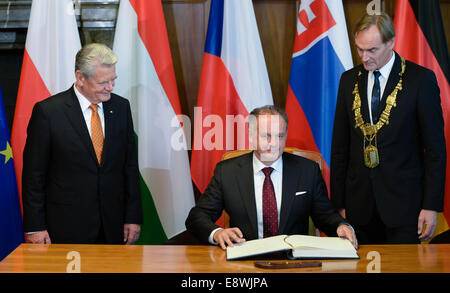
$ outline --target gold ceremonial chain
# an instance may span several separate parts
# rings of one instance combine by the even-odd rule
[[[391,94],[386,98],[386,106],[380,117],[378,122],[374,125],[369,123],[365,123],[361,114],[361,102],[358,85],[357,81],[353,90],[354,98],[352,110],[354,111],[355,119],[355,128],[359,127],[364,135],[364,144],[363,148],[365,165],[369,168],[374,168],[379,165],[379,157],[377,145],[377,133],[385,124],[389,124],[389,119],[392,107],[396,107],[396,101],[398,92],[402,89],[402,75],[404,74],[406,66],[405,59],[401,56],[401,72],[399,73],[400,79]],[[358,74],[359,77],[361,75],[361,71]]]

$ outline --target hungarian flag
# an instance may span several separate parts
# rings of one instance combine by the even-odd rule
[[[297,22],[297,30],[295,38],[286,104],[286,112],[289,118],[287,146],[318,152],[322,155],[324,162],[324,179],[329,187],[331,146],[334,118],[340,77],[343,72],[353,67],[342,1],[330,0],[317,0],[315,1],[302,1],[299,10]]]
[[[137,143],[144,217],[139,244],[161,244],[168,239],[185,230],[184,222],[190,210],[194,204],[194,199],[185,134],[182,124],[181,110],[175,76],[161,1],[135,0],[120,1],[113,49],[118,56],[118,62],[116,66],[117,78],[115,88],[116,93],[126,98],[130,101]]]
[[[450,223],[450,89],[449,85],[450,65],[449,56],[440,8],[440,2],[437,0],[397,0],[394,20],[394,24],[396,32],[396,40],[394,50],[407,59],[434,71],[437,79],[441,94],[441,104],[443,112],[444,122],[444,128],[446,141],[447,159],[444,212],[439,214],[436,233],[442,232],[448,229],[448,223]]]
[[[272,95],[252,2],[251,0],[211,0],[209,20],[203,60],[199,92],[194,120],[194,138],[192,146],[191,169],[192,179],[199,190],[203,194],[212,176],[215,166],[221,160],[224,153],[231,150],[248,148],[248,115],[254,108],[273,103]]]
[[[11,137],[12,146],[19,193],[21,199],[21,183],[23,162],[22,155],[26,140],[26,131],[34,104],[57,93],[68,89],[75,81],[74,69],[76,52],[81,48],[72,0],[33,0],[31,9],[19,86]]]
[[[22,222],[21,211],[14,169],[14,164],[13,155],[11,147],[2,94],[0,89],[0,187],[1,185],[0,194],[0,261],[15,249],[19,244],[24,242],[24,235],[22,231]]]

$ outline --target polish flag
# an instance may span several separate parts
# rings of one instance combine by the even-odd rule
[[[272,94],[252,2],[251,0],[211,0],[208,28],[203,61],[199,93],[195,115],[194,138],[192,147],[191,168],[192,179],[201,193],[203,193],[212,177],[215,166],[221,160],[224,153],[231,150],[248,148],[248,124],[242,128],[242,123],[253,109],[264,105],[273,104]]]
[[[68,89],[75,81],[74,71],[76,54],[81,47],[75,16],[74,6],[72,0],[33,0],[31,9],[19,86],[11,137],[11,141],[20,200],[22,188],[21,184],[23,163],[22,155],[27,136],[26,131],[34,104],[57,93]]]
[[[144,220],[141,229],[139,244],[162,244],[168,239],[185,230],[184,222],[190,210],[194,205],[194,197],[189,165],[185,133],[182,125],[181,110],[162,4],[160,0],[122,0],[120,4],[113,48],[119,59],[116,66],[117,78],[114,92],[130,100],[130,102],[138,148],[138,157],[141,181],[141,188]]]

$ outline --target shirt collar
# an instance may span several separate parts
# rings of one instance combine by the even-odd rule
[[[382,77],[387,80],[394,64],[395,58],[395,54],[396,53],[392,52],[392,55],[390,59],[383,67],[378,70],[380,72]],[[373,73],[373,71],[370,72]]]
[[[266,167],[271,167],[275,170],[273,171],[282,172],[282,156],[279,158],[269,166],[267,166],[264,164],[256,157],[255,152],[253,152],[253,166],[254,174],[259,173],[257,172],[262,172],[261,170]]]
[[[91,103],[77,88],[75,84],[73,86],[75,94],[80,104],[80,105],[82,112],[83,112],[88,109],[91,104]],[[102,110],[102,103],[98,103],[100,104],[97,104],[99,109]]]

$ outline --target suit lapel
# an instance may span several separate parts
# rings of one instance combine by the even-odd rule
[[[66,107],[65,111],[68,118],[71,124],[79,136],[81,141],[88,151],[94,161],[98,164],[95,152],[89,132],[87,128],[85,120],[79,103],[76,96],[73,87],[67,91],[68,93],[66,103]]]
[[[398,73],[400,73],[401,69],[401,60],[399,55],[395,52],[394,51],[395,56],[395,60],[385,87],[380,104],[380,113],[385,109],[387,97],[391,94],[398,82],[400,78]]]
[[[282,188],[282,201],[281,206],[280,213],[279,234],[284,234],[285,227],[289,218],[294,197],[296,189],[296,185],[298,174],[298,170],[294,169],[290,160],[289,156],[283,154],[283,165]]]
[[[254,234],[254,239],[258,238],[257,217],[255,195],[254,185],[253,164],[253,152],[243,156],[242,160],[239,163],[239,167],[238,171],[235,176],[240,193],[241,198],[243,199],[244,205],[248,215],[251,226]]]
[[[358,86],[361,102],[361,114],[363,118],[363,119],[366,123],[370,123],[370,118],[368,104],[367,88],[368,78],[368,70],[367,72],[361,64],[361,68],[359,72],[361,72],[361,73],[358,77]]]
[[[394,51],[395,57],[394,63],[388,78],[380,103],[379,111],[379,117],[386,107],[386,103],[387,97],[391,94],[398,82],[400,78],[399,74],[401,70],[401,59],[399,55],[395,52]],[[379,141],[383,139],[383,133],[386,128],[386,126],[385,126],[380,129],[378,133],[378,137],[377,137]]]

